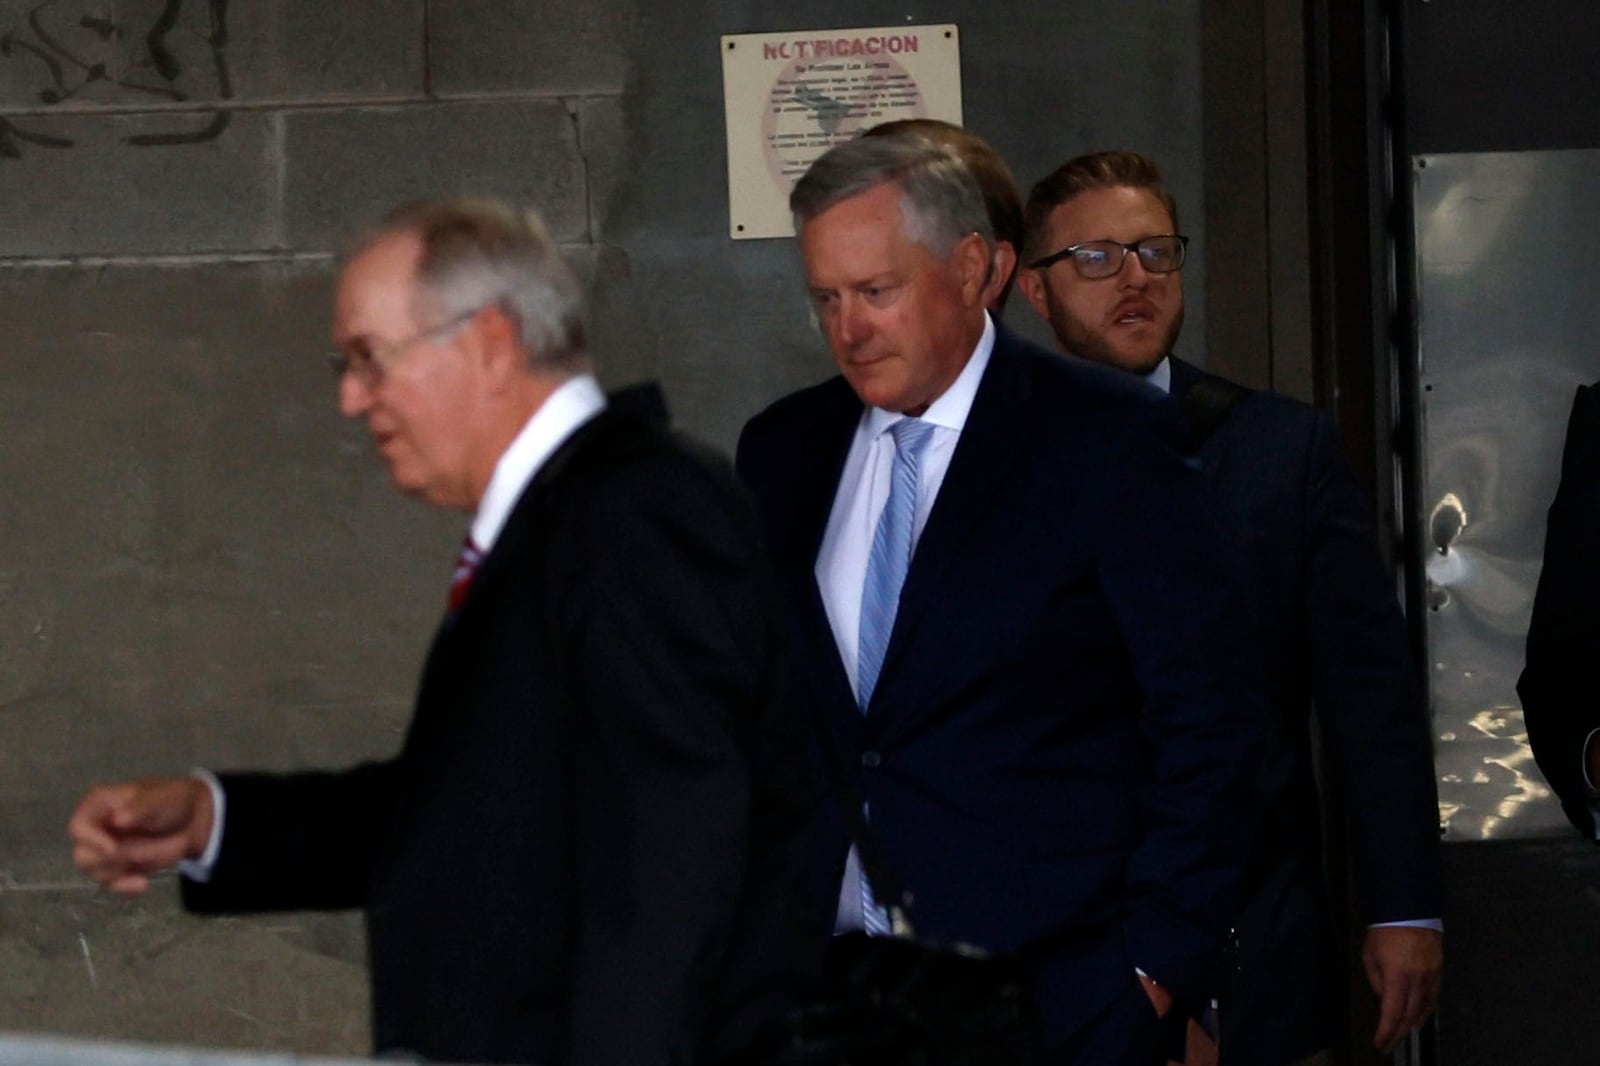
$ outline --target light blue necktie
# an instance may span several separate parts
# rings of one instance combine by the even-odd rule
[[[860,616],[857,679],[858,706],[865,715],[879,677],[897,613],[900,594],[912,555],[917,496],[922,452],[932,434],[933,425],[908,416],[890,427],[896,450],[892,468],[889,494],[876,527],[866,569]],[[849,859],[859,874],[862,924],[870,935],[886,935],[891,931],[887,915],[875,902],[868,879],[854,848]]]
[[[859,622],[857,685],[858,706],[865,714],[879,677],[897,613],[898,604],[912,552],[921,453],[932,433],[933,425],[908,416],[890,427],[896,450],[891,473],[890,490],[875,531],[865,575]]]

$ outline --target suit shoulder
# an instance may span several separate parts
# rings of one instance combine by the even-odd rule
[[[736,484],[731,465],[725,455],[684,431],[666,425],[635,422],[620,430],[610,454],[600,456],[593,472],[596,493],[603,494],[619,492],[668,499],[683,491],[736,492]]]
[[[1168,419],[1173,411],[1170,401],[1160,390],[1133,375],[1074,356],[1050,351],[1003,329],[998,338],[990,369],[1004,380],[1015,380],[1032,400],[1081,424]]]
[[[843,377],[837,375],[820,383],[793,392],[779,398],[748,420],[741,434],[740,444],[741,450],[747,440],[763,440],[770,434],[781,434],[794,428],[811,426],[819,419],[834,417],[850,417],[852,412],[859,413],[862,405]]]
[[[601,522],[615,522],[646,511],[660,515],[742,507],[747,503],[725,456],[668,424],[664,411],[653,416],[626,409],[607,408],[566,442],[536,479],[536,488],[524,502],[544,513],[547,521],[561,525],[587,515]]]
[[[1031,386],[1031,402],[1041,414],[1048,413],[1043,431],[1076,440],[1087,434],[1104,439],[1132,440],[1134,447],[1166,447],[1181,453],[1188,452],[1187,439],[1176,404],[1162,391],[1134,375],[1082,359],[1050,352],[1029,344],[1017,353],[1024,360]]]
[[[1327,413],[1308,403],[1273,391],[1249,388],[1217,375],[1191,367],[1184,367],[1182,389],[1178,388],[1180,377],[1175,360],[1174,395],[1180,399],[1202,381],[1214,381],[1243,391],[1215,431],[1218,437],[1307,453],[1319,440],[1338,442],[1336,425]]]
[[[820,442],[846,440],[845,431],[856,423],[862,410],[861,403],[843,377],[836,377],[780,398],[749,420],[743,428],[737,444],[735,462],[738,478],[759,493],[762,487],[775,489],[818,459]]]
[[[1263,390],[1251,390],[1237,405],[1235,412],[1241,425],[1255,429],[1258,433],[1273,433],[1307,438],[1321,434],[1337,434],[1334,422],[1327,413],[1306,402],[1277,393]]]

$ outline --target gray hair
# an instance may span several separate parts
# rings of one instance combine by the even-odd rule
[[[901,210],[907,236],[938,257],[947,257],[957,242],[975,232],[991,247],[995,237],[977,181],[955,153],[922,137],[864,137],[838,144],[815,161],[796,184],[789,199],[796,230],[834,206],[889,181],[897,184],[902,192]]]
[[[343,255],[345,262],[390,236],[412,235],[423,244],[416,270],[413,312],[422,323],[443,323],[491,305],[500,309],[516,326],[530,369],[566,376],[588,368],[582,288],[561,257],[538,214],[485,197],[411,201],[390,211],[375,228],[360,236]]]

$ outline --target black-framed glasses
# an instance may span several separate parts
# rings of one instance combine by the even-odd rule
[[[1164,234],[1144,237],[1129,244],[1107,239],[1082,242],[1036,260],[1028,265],[1034,269],[1044,269],[1064,259],[1070,259],[1079,276],[1091,280],[1107,278],[1120,273],[1128,252],[1136,253],[1144,271],[1154,274],[1163,274],[1178,271],[1184,265],[1189,238],[1182,235]]]
[[[348,349],[336,349],[328,352],[330,368],[336,379],[342,380],[346,374],[354,376],[359,383],[368,389],[376,386],[405,352],[419,343],[436,338],[461,326],[483,309],[480,305],[399,340],[379,345],[357,342]]]

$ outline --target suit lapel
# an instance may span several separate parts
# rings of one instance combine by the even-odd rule
[[[1010,331],[997,326],[995,345],[944,480],[910,564],[876,693],[892,690],[894,669],[927,612],[938,609],[936,591],[947,568],[962,555],[976,527],[993,514],[992,500],[1019,474],[1018,456],[1023,454],[1033,426],[1025,408],[1032,391],[1026,355]]]
[[[1227,421],[1216,428],[1199,446],[1194,453],[1199,458],[1204,481],[1209,491],[1216,491],[1222,480],[1224,468],[1228,465],[1231,435],[1223,431]],[[1172,356],[1169,360],[1171,372],[1170,394],[1181,410],[1188,411],[1183,400],[1195,385],[1208,376],[1206,372]]]

